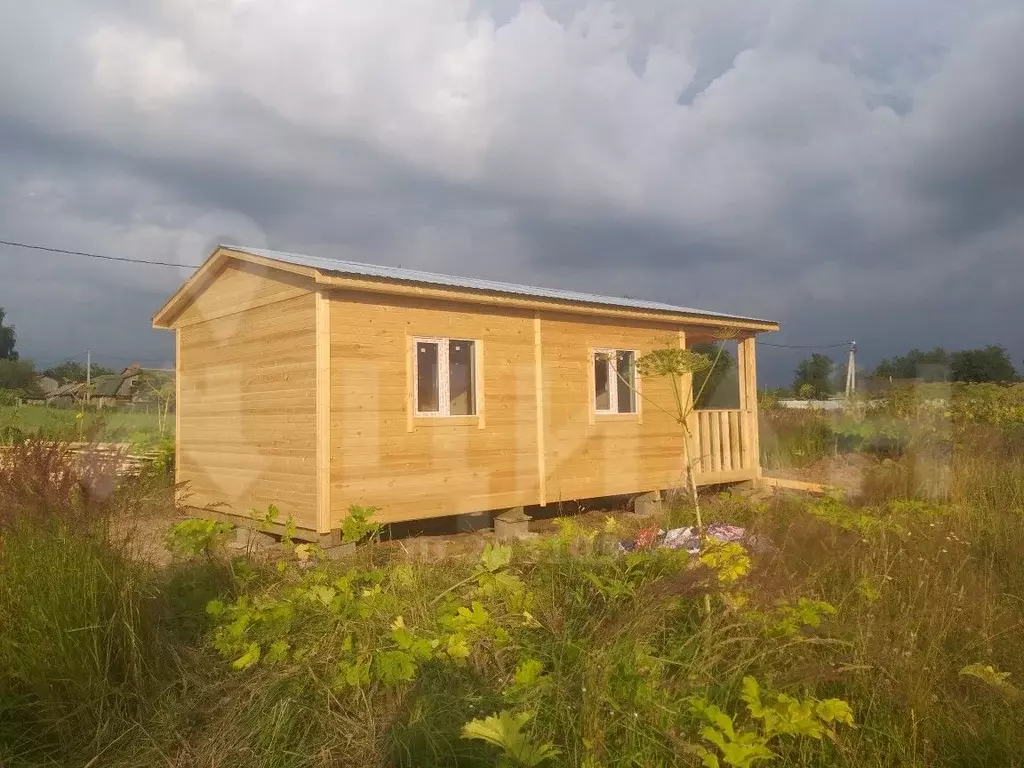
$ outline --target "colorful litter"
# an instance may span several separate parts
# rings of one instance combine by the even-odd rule
[[[656,528],[641,530],[635,540],[619,542],[619,550],[627,552],[654,548],[683,549],[691,554],[698,554],[700,550],[700,540],[696,527],[681,527],[666,531]],[[761,549],[761,542],[754,537],[748,535],[744,528],[725,524],[714,524],[707,526],[705,532],[708,537],[724,542],[740,542],[754,549]]]

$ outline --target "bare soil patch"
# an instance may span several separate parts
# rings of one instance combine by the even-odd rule
[[[763,471],[766,476],[820,483],[837,487],[850,492],[855,492],[861,489],[865,477],[869,468],[878,462],[875,458],[862,454],[852,453],[833,456],[813,463],[805,467],[792,467],[767,470]]]

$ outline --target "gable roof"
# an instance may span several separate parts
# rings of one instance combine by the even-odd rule
[[[99,376],[92,379],[93,390],[92,397],[114,397],[118,394],[122,384],[123,378],[120,374]]]
[[[333,283],[328,278],[364,278],[379,282],[407,285],[430,286],[477,294],[549,301],[569,308],[573,306],[604,307],[615,310],[629,310],[681,316],[691,320],[726,320],[764,331],[778,330],[778,322],[681,306],[660,302],[595,294],[435,273],[398,267],[389,267],[250,247],[221,245],[154,317],[154,327],[169,327],[170,318],[189,295],[203,289],[204,274],[226,256],[282,268],[313,278],[318,283]]]
[[[85,386],[85,382],[71,382],[60,386],[55,390],[47,395],[50,397],[59,397],[72,396],[76,395],[81,388]]]

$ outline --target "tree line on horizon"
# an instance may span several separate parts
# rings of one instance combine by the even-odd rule
[[[0,392],[10,392],[21,397],[42,397],[38,381],[39,376],[49,377],[62,384],[85,382],[87,378],[86,366],[77,361],[69,360],[41,371],[37,370],[33,361],[29,359],[21,358],[16,348],[17,335],[15,327],[5,323],[7,312],[0,306]],[[93,364],[91,368],[92,377],[116,374],[114,370],[101,365]]]
[[[973,349],[950,351],[938,346],[926,351],[915,348],[905,354],[881,360],[867,377],[896,381],[909,380],[929,382],[1010,383],[1022,381],[1003,345],[993,344]],[[62,384],[86,381],[86,368],[79,361],[70,360],[38,372],[31,360],[20,359],[16,346],[15,326],[5,324],[6,313],[0,306],[0,390],[12,391],[27,397],[39,396],[37,376],[47,376]],[[814,353],[796,366],[792,388],[774,390],[778,395],[792,395],[808,399],[822,398],[843,390],[844,365],[821,353]],[[710,343],[694,345],[693,349],[718,361],[714,368],[695,374],[694,393],[701,392],[697,407],[735,407],[728,400],[736,374],[736,363],[729,351]],[[98,365],[92,365],[93,377],[115,374],[114,370]]]
[[[1019,382],[1023,379],[1015,368],[1005,347],[998,344],[991,344],[983,347],[954,351],[938,346],[926,351],[915,348],[905,354],[883,359],[868,373],[857,373],[860,381],[865,377],[888,382],[910,381],[921,382],[995,383],[1006,384]],[[824,398],[843,390],[846,370],[845,362],[838,364],[825,354],[813,353],[810,357],[800,362],[795,369],[791,390],[778,390],[777,394],[791,394],[806,399]]]

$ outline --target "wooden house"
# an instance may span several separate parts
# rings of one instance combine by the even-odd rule
[[[120,374],[106,374],[93,377],[87,398],[89,406],[94,408],[121,407],[152,403],[157,400],[155,392],[166,386],[172,386],[175,374],[173,370],[143,368],[136,362],[122,370]],[[86,382],[71,382],[53,389],[46,397],[47,404],[69,405],[77,402],[85,397]]]
[[[60,384],[56,379],[43,375],[39,375],[36,379],[37,390],[42,394],[43,399],[53,394],[59,388]]]
[[[380,521],[391,522],[676,488],[683,477],[682,431],[669,414],[674,408],[670,380],[638,375],[635,361],[647,351],[730,336],[738,340],[739,409],[695,411],[690,418],[697,479],[702,485],[750,480],[759,476],[756,382],[755,334],[779,329],[774,322],[650,302],[462,278],[255,249],[220,246],[154,317],[153,327],[176,331],[177,480],[189,482],[191,504],[223,503],[233,515],[274,505],[295,519],[301,532],[323,535],[337,529],[350,504],[376,506]]]
[[[174,381],[175,373],[173,369],[151,368],[142,367],[139,363],[134,363],[122,370],[120,377],[120,384],[116,391],[117,401],[134,404],[147,404],[157,402],[159,398],[158,394],[167,387],[174,388]]]

